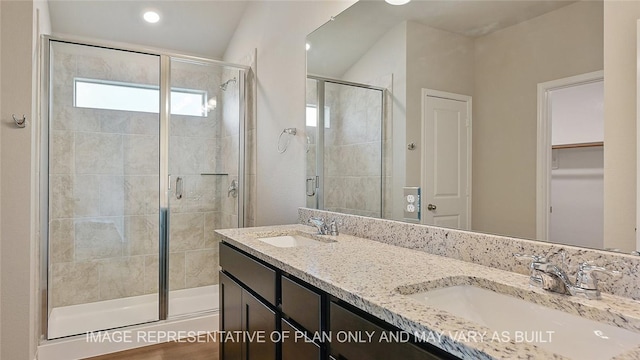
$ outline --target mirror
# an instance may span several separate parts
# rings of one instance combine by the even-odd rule
[[[357,2],[307,37],[307,105],[318,106],[319,88],[312,78],[332,79],[336,81],[384,88],[381,141],[382,157],[369,159],[381,165],[382,217],[411,222],[410,204],[420,210],[421,223],[488,233],[628,252],[635,250],[635,238],[608,244],[603,233],[603,208],[604,149],[603,134],[604,5],[602,1],[415,1],[402,6],[390,5],[381,0]],[[308,179],[317,177],[321,127],[307,127],[307,133],[314,142],[314,150],[307,155]],[[555,108],[566,98],[573,99],[567,106],[582,109],[587,106],[601,117],[587,123],[576,121],[583,113],[569,113],[569,120],[557,116],[565,107]],[[580,87],[589,88],[589,95],[566,95],[562,90],[575,88],[577,94]],[[319,201],[308,185],[308,207],[316,207]],[[558,134],[590,133],[565,142]],[[420,205],[411,196],[413,188],[420,188]],[[570,229],[586,225],[594,225],[582,234]],[[328,191],[320,178],[318,187],[325,195]],[[340,115],[331,113],[331,123],[339,122]],[[584,233],[593,237],[585,242]]]

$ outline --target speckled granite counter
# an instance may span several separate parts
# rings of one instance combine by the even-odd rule
[[[259,237],[275,236],[301,232],[312,235],[316,229],[303,225],[280,226],[222,230],[216,231],[220,239],[387,322],[412,334],[424,334],[432,332],[438,335],[426,338],[431,343],[463,359],[565,359],[560,356],[525,342],[472,339],[461,334],[473,332],[490,333],[497,329],[489,329],[437,309],[425,305],[400,293],[417,287],[424,290],[459,284],[473,284],[587,318],[620,327],[640,333],[640,301],[604,294],[602,300],[594,301],[551,293],[528,286],[528,276],[414,250],[343,234],[329,238],[337,241],[329,243],[319,242],[299,247],[279,248],[260,241]],[[619,359],[640,359],[640,347],[614,358]]]

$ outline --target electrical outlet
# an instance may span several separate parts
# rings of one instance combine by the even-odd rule
[[[417,222],[421,221],[420,220],[420,187],[403,187],[404,195],[404,216],[405,220]]]

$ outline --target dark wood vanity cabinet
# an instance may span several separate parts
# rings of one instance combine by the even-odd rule
[[[242,287],[221,271],[219,277],[220,315],[220,330],[224,330],[220,336],[220,358],[228,360],[239,360],[243,359],[243,342],[235,338],[230,339],[224,335],[227,332],[234,333],[243,331],[243,324]]]
[[[409,342],[393,342],[379,341],[383,332],[400,332],[400,330],[337,299],[330,300],[330,295],[223,242],[220,245],[220,307],[220,327],[222,339],[220,346],[220,360],[227,360],[385,360],[392,359],[415,360],[457,359],[429,344],[415,345]],[[362,341],[350,341],[337,337],[338,333],[373,334],[372,338],[361,338]],[[257,334],[264,334],[263,338],[256,338]]]
[[[333,300],[330,305],[330,330],[332,334],[346,334],[338,337],[332,342],[330,348],[330,356],[335,359],[346,360],[367,360],[388,359],[421,360],[454,359],[456,358],[428,344],[424,344],[429,350],[418,347],[409,341],[409,334],[405,333],[402,337],[400,329],[395,329],[390,325],[382,322],[346,304],[339,304]]]
[[[220,349],[220,358],[228,360],[273,360],[277,358],[276,343],[270,341],[270,334],[276,332],[278,319],[275,311],[221,271],[220,276],[220,290],[221,308],[220,327],[223,331]]]
[[[276,290],[276,271],[239,251],[232,248],[225,244],[220,245],[220,262],[222,269],[220,273],[220,304],[221,308],[220,325],[222,339],[220,349],[220,358],[227,360],[277,360],[277,343],[271,340],[271,335],[277,331],[279,318],[275,308],[277,303]]]

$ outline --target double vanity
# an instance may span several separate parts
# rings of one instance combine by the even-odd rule
[[[219,230],[221,268],[220,279],[222,347],[221,359],[460,359],[640,359],[640,302],[631,297],[603,293],[599,300],[556,293],[531,284],[536,278],[532,259],[507,271],[504,264],[522,263],[511,254],[494,254],[495,267],[482,263],[490,242],[499,241],[486,234],[483,239],[467,239],[477,247],[468,251],[476,256],[468,259],[445,256],[424,244],[472,235],[464,232],[305,209],[300,209],[300,224],[268,227]],[[635,282],[638,268],[633,257],[626,268],[617,268],[619,277],[600,277],[617,286]],[[340,235],[319,235],[316,227],[306,225],[312,216],[336,220],[340,227]],[[570,246],[565,248],[569,265],[598,255],[583,249],[577,255]],[[538,243],[521,240],[518,251],[543,250]],[[540,257],[558,250],[550,246]],[[625,288],[626,293],[635,293],[635,289]],[[391,235],[379,229],[396,232]]]

